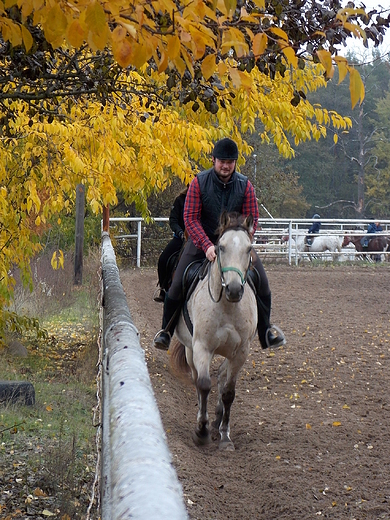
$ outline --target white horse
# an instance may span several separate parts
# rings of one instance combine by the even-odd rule
[[[198,410],[197,423],[193,438],[196,445],[203,445],[210,442],[209,422],[207,409],[209,393],[211,389],[210,366],[214,355],[220,355],[225,358],[219,367],[218,376],[218,401],[215,412],[215,420],[212,425],[219,430],[220,438],[219,449],[234,450],[234,445],[230,437],[230,410],[235,397],[235,388],[238,375],[248,356],[251,342],[257,330],[257,305],[254,291],[246,282],[251,263],[253,220],[252,215],[244,219],[236,214],[224,214],[221,218],[219,238],[216,247],[217,259],[208,265],[208,273],[198,284],[188,301],[188,312],[194,329],[191,335],[182,313],[179,320],[175,333],[180,342],[173,345],[171,349],[171,360],[176,367],[183,369],[184,365],[189,366],[197,390],[198,402]]]
[[[342,246],[344,238],[343,236],[323,234],[318,235],[312,238],[312,244],[308,245],[306,242],[307,233],[299,232],[297,236],[293,231],[292,238],[295,242],[296,251],[299,253],[320,253],[328,251],[332,253],[339,253],[331,256],[336,260],[338,260],[342,252]],[[289,235],[282,236],[282,241],[289,241]],[[310,260],[312,257],[310,254]]]

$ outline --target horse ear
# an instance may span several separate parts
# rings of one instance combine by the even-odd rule
[[[225,210],[224,210],[221,215],[220,218],[220,224],[222,228],[226,228],[228,225],[230,221],[230,218],[227,211]]]
[[[250,214],[245,218],[244,222],[245,228],[246,226],[250,234],[253,234],[254,228],[254,221],[253,216],[254,215]]]

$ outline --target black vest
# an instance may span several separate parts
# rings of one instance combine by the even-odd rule
[[[235,211],[241,213],[248,180],[247,177],[235,171],[227,184],[223,183],[216,174],[213,167],[211,169],[203,171],[197,175],[197,179],[200,189],[202,202],[201,221],[202,226],[206,234],[213,243],[216,243],[218,237],[216,233],[219,223],[220,216],[224,210],[231,212]]]

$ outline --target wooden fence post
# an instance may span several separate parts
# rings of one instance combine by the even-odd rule
[[[103,231],[109,233],[109,206],[103,206]]]
[[[84,231],[85,193],[85,188],[83,184],[78,184],[76,188],[76,212],[75,235],[75,254],[74,277],[74,285],[82,285],[83,253]]]

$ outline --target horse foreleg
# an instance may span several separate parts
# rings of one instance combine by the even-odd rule
[[[209,424],[207,408],[208,403],[208,399],[211,388],[211,381],[210,377],[205,376],[201,377],[197,377],[196,386],[198,398],[198,405],[199,407],[197,417],[197,423],[193,437],[195,444],[200,445],[204,445],[209,443],[211,439],[209,430],[208,426]]]
[[[235,398],[235,381],[230,381],[223,389],[221,397],[223,405],[223,409],[222,420],[219,427],[220,437],[221,435],[219,446],[219,448],[228,451],[234,451],[234,445],[230,437],[230,413],[232,404]]]
[[[218,371],[218,401],[215,410],[215,419],[212,424],[213,428],[219,430],[222,419],[224,407],[222,399],[222,390],[225,385],[227,374],[227,364],[228,362],[226,358],[221,364]]]
[[[249,342],[247,348],[243,348],[240,354],[235,357],[234,362],[230,360],[225,360],[219,379],[219,404],[222,403],[222,416],[219,427],[220,439],[219,448],[224,450],[231,451],[235,449],[234,445],[230,437],[230,411],[235,398],[235,390],[237,377],[247,357],[249,350]],[[224,382],[222,379],[222,374],[223,376]]]
[[[192,353],[193,375],[196,374],[196,378],[194,381],[196,387],[198,400],[198,406],[197,423],[193,437],[195,444],[202,445],[209,443],[211,439],[209,429],[208,411],[207,410],[209,394],[211,389],[210,366],[212,356],[207,350],[202,348],[200,342],[196,345],[194,345]]]

